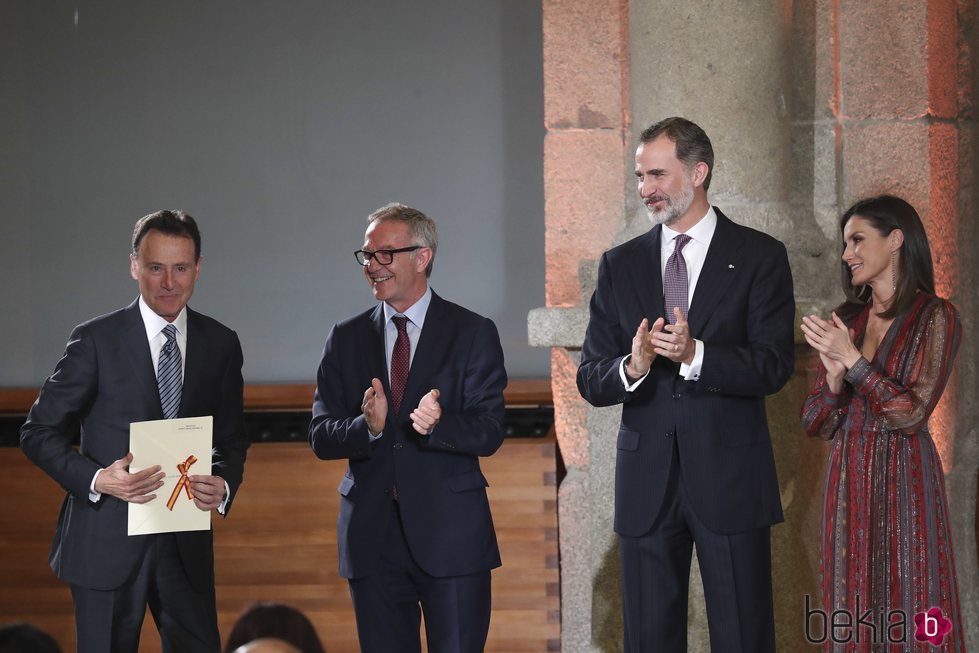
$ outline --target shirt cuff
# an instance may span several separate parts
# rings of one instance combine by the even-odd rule
[[[700,377],[704,354],[704,346],[703,342],[693,338],[695,350],[694,357],[690,364],[681,363],[679,374],[686,380],[693,381],[697,381]]]
[[[224,498],[217,508],[217,511],[222,515],[226,515],[228,501],[230,500],[230,489],[228,484],[226,480],[224,481],[225,489],[225,493]]]
[[[620,361],[619,372],[621,380],[627,392],[632,392],[637,388],[648,375],[649,371],[637,380],[631,384],[625,371],[627,363],[631,358],[631,354],[626,356]]]
[[[90,485],[90,489],[88,497],[90,502],[97,503],[103,495],[95,490],[96,485],[96,481],[99,475],[104,469],[98,469],[94,475]]]
[[[858,389],[864,394],[869,394],[873,389],[880,378],[880,374],[870,362],[866,358],[861,356],[853,366],[848,370],[844,376],[845,380],[851,383],[852,386]]]
[[[383,431],[375,435],[373,434],[368,430],[369,440],[372,443],[380,439],[383,435]]]

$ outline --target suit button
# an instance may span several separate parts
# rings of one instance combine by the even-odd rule
[[[671,431],[667,431],[665,434],[666,437],[672,437],[673,433]]]
[[[682,394],[678,393],[673,394],[673,396],[674,399],[680,399],[682,396]]]
[[[396,442],[394,445],[394,449],[400,450],[403,446],[403,443],[399,442]]]

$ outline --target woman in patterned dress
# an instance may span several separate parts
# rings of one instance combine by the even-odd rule
[[[834,631],[829,623],[825,651],[932,651],[965,652],[942,464],[928,428],[928,421],[946,386],[962,335],[957,312],[951,302],[935,296],[931,253],[920,217],[912,206],[898,197],[882,196],[858,202],[843,215],[840,223],[844,244],[841,268],[845,300],[827,320],[811,314],[800,325],[808,343],[819,353],[820,363],[816,384],[803,405],[802,421],[808,435],[832,440],[825,487],[821,548],[822,609],[831,617],[837,609],[850,615],[851,628]],[[931,635],[926,645],[920,637]]]

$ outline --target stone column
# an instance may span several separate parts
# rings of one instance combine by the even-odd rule
[[[697,122],[712,139],[716,162],[708,198],[734,221],[766,232],[786,243],[795,273],[812,266],[803,249],[811,217],[811,205],[798,206],[795,200],[796,159],[793,147],[793,102],[789,86],[795,70],[791,64],[793,4],[777,0],[741,2],[711,0],[668,7],[660,3],[634,2],[630,18],[632,112],[635,132],[667,116],[680,115]],[[823,458],[818,446],[809,446],[799,434],[798,405],[806,383],[794,382],[768,402],[769,418],[787,517],[798,525],[800,512],[809,512],[821,488],[817,470],[802,461]],[[807,543],[791,523],[773,527],[773,566],[779,651],[792,651],[791,640],[801,640],[802,604],[784,598],[788,589],[793,597],[802,589],[815,593],[819,583],[811,563],[818,561],[818,539]],[[702,584],[696,559],[691,572],[688,641],[691,652],[710,650]],[[636,233],[650,228],[645,213],[634,192],[629,194],[629,206]]]
[[[578,266],[581,260],[594,260],[611,245],[623,211],[623,157],[628,71],[625,0],[544,0],[543,9],[545,117],[546,128],[544,160],[546,279],[547,308],[534,310],[530,318],[530,344],[552,347],[552,381],[558,442],[567,471],[558,493],[561,564],[562,650],[578,652],[609,650],[594,642],[592,609],[602,609],[603,600],[594,601],[592,596],[617,595],[617,588],[605,591],[600,588],[618,582],[618,568],[602,569],[603,553],[614,540],[608,518],[612,505],[594,505],[592,485],[611,481],[611,468],[594,469],[590,448],[588,412],[576,389],[575,375],[587,317]],[[583,280],[589,294],[594,280]],[[608,631],[618,633],[622,627],[613,625]],[[621,621],[618,609],[608,611]]]

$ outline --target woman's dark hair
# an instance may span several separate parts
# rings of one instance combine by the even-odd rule
[[[247,606],[238,617],[225,643],[224,653],[230,653],[239,647],[260,638],[278,638],[291,644],[304,653],[326,653],[313,625],[305,615],[295,608],[281,603],[258,602]]]
[[[0,624],[0,652],[5,653],[61,653],[61,649],[53,637],[32,624],[25,622]]]
[[[858,216],[864,219],[884,237],[898,228],[902,231],[904,239],[897,255],[897,275],[894,299],[886,311],[880,314],[884,319],[890,319],[905,312],[914,301],[918,290],[934,295],[934,277],[931,253],[926,233],[919,214],[907,201],[895,196],[883,195],[858,201],[843,214],[840,221],[841,235],[852,216]],[[871,299],[872,290],[869,285],[853,286],[850,267],[841,259],[841,282],[846,299],[835,311],[847,324],[858,314]]]

